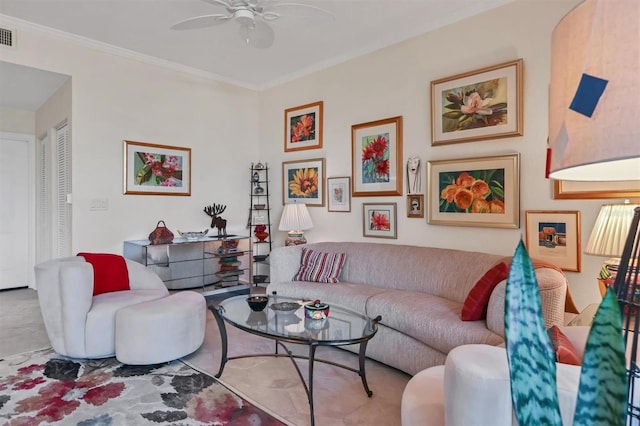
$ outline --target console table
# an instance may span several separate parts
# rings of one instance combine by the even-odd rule
[[[252,281],[252,242],[250,236],[230,235],[226,237],[209,236],[193,241],[182,238],[175,238],[171,244],[152,245],[149,240],[133,240],[124,242],[124,257],[139,262],[155,272],[163,281],[169,290],[196,289],[201,287],[203,295],[207,295],[245,289],[249,288]]]

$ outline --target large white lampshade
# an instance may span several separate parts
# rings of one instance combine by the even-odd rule
[[[640,207],[640,204],[606,204],[602,206],[591,234],[585,249],[585,253],[595,255],[619,258],[622,254],[632,221],[635,207]]]
[[[556,179],[597,181],[640,180],[640,0],[585,0],[564,17],[553,31],[551,50],[551,78],[549,90],[549,142],[552,152],[551,156],[550,177]]]
[[[285,204],[278,229],[281,231],[288,231],[288,236],[285,245],[287,246],[305,244],[306,240],[303,235],[303,231],[313,228],[313,224],[306,204],[290,203],[292,204]]]

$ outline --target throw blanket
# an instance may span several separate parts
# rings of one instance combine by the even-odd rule
[[[117,291],[130,290],[129,276],[125,260],[122,256],[113,254],[97,253],[87,253],[81,252],[76,255],[81,256],[89,263],[93,266],[94,274],[94,282],[93,295]]]
[[[548,268],[553,269],[561,273],[566,277],[563,270],[558,266],[548,262],[539,259],[531,258],[534,269],[543,268]],[[579,314],[580,312],[576,306],[571,294],[569,286],[567,286],[567,289],[565,301],[565,312]],[[505,257],[498,262],[503,262],[508,265],[511,265],[512,257],[508,256],[509,257]]]

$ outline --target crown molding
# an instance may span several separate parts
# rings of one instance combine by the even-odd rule
[[[18,31],[25,31],[67,42],[83,47],[114,55],[167,69],[178,72],[251,90],[261,90],[262,87],[251,85],[244,82],[232,79],[226,78],[216,74],[180,64],[167,60],[144,54],[98,41],[85,37],[73,34],[42,25],[1,14],[0,15],[0,24],[10,29]]]

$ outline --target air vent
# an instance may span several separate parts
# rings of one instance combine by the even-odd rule
[[[14,43],[14,36],[13,31],[8,29],[2,28],[0,28],[0,45],[2,46],[6,46],[13,47]]]

